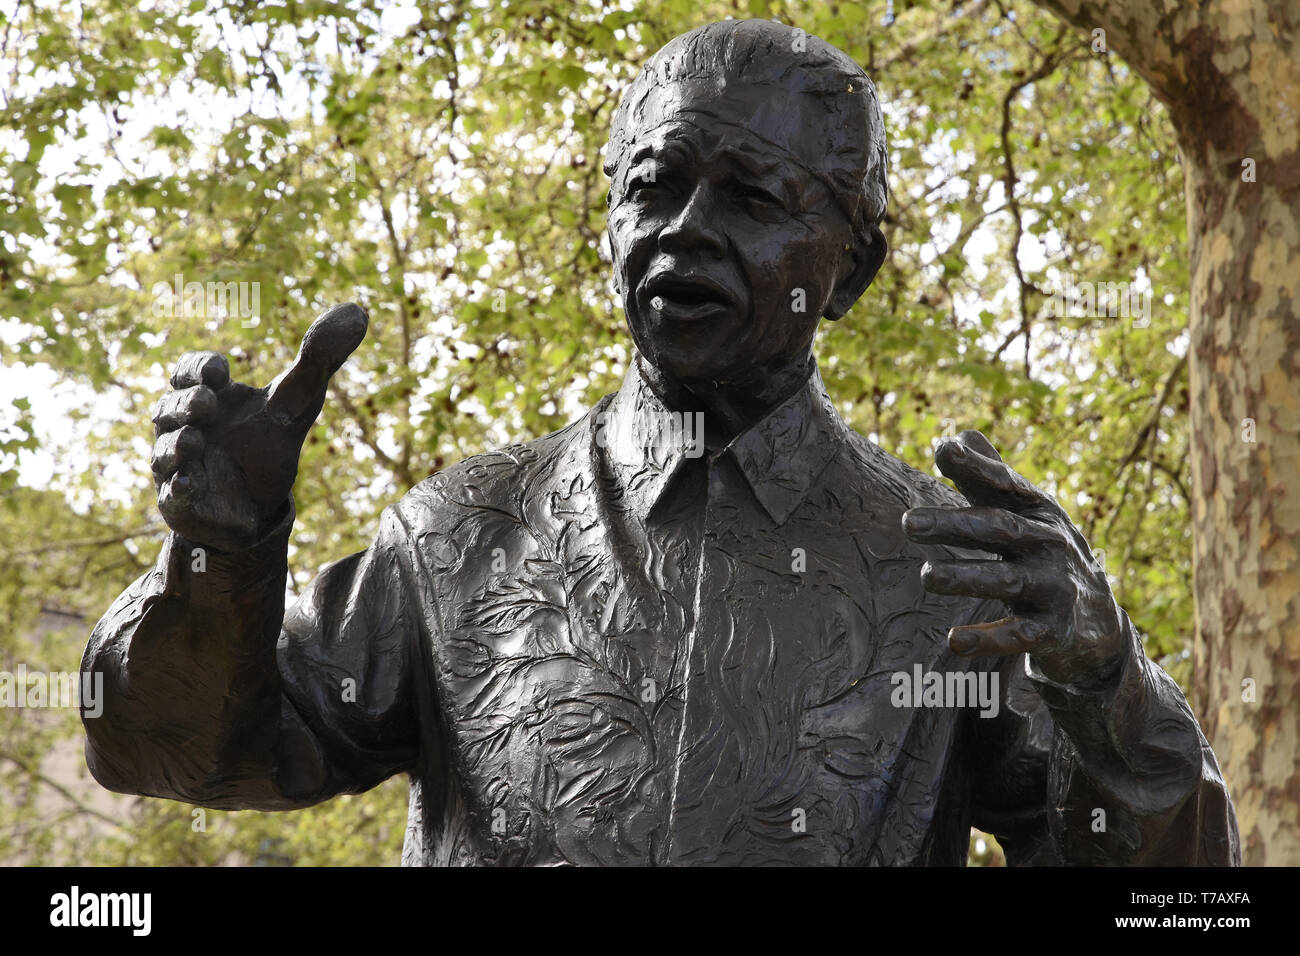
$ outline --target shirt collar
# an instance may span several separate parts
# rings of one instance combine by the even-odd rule
[[[765,511],[779,527],[804,500],[848,433],[848,427],[834,409],[815,361],[802,387],[712,457],[731,456]],[[658,502],[679,468],[689,460],[704,457],[703,430],[696,413],[671,412],[646,379],[640,364],[645,360],[637,353],[617,394],[596,416],[596,444],[603,449],[628,506],[644,519]]]

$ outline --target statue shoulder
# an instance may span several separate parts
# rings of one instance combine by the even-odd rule
[[[418,524],[424,524],[434,511],[453,512],[465,509],[486,509],[518,514],[528,493],[549,487],[548,478],[558,476],[566,470],[584,467],[588,448],[589,418],[600,408],[600,403],[565,428],[541,437],[472,456],[443,468],[414,486],[395,507],[403,518],[424,518]]]

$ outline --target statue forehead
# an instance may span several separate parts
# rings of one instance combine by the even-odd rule
[[[746,152],[780,154],[810,168],[824,167],[835,140],[854,133],[853,124],[829,109],[825,98],[767,83],[753,83],[721,75],[691,75],[654,83],[628,119],[627,130],[633,145],[657,145],[670,138],[692,140],[704,148],[733,147]],[[865,126],[857,134],[865,135]]]

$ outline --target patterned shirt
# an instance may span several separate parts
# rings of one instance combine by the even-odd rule
[[[924,560],[987,554],[911,543],[901,531],[909,507],[966,504],[960,494],[897,460],[848,427],[833,407],[814,364],[803,388],[721,449],[705,447],[690,415],[671,413],[642,372],[638,355],[620,388],[563,431],[466,460],[424,481],[384,514],[371,548],[327,567],[282,620],[291,502],[278,530],[249,552],[209,555],[202,573],[190,567],[195,544],[172,534],[156,567],[129,588],[95,629],[82,669],[106,672],[104,715],[86,721],[90,767],[107,787],[221,807],[291,809],[371,787],[397,772],[410,775],[410,805],[404,864],[947,864],[964,864],[972,824],[998,835],[1011,863],[1239,863],[1235,817],[1212,752],[1176,684],[1146,657],[1126,615],[1127,655],[1116,677],[1098,687],[1057,685],[1036,672],[1027,657],[961,658],[946,647],[948,628],[1007,616],[1000,602],[931,595],[918,586]]]

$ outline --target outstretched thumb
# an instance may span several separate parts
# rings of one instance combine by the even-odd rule
[[[975,450],[980,454],[999,462],[1004,460],[987,437],[978,430],[971,429],[962,431],[959,438],[966,446]]]
[[[279,424],[310,424],[322,407],[329,380],[364,339],[368,326],[368,313],[352,302],[332,307],[321,315],[306,332],[293,365],[269,386],[266,410]]]

